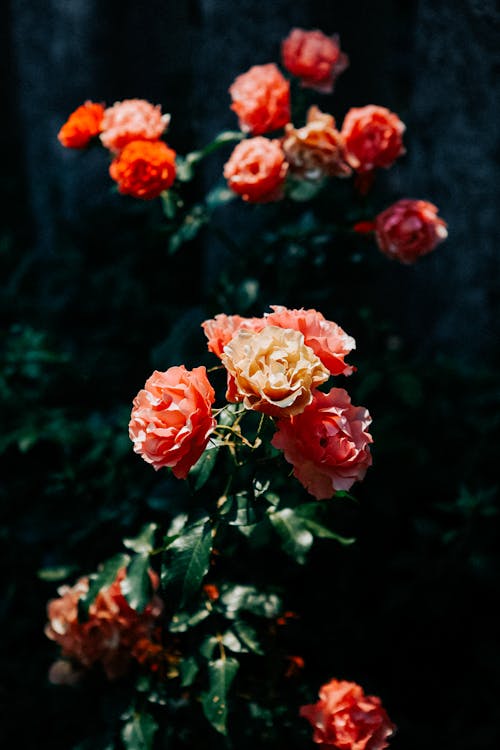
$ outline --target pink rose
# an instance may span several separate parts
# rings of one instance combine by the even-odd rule
[[[431,203],[421,200],[401,199],[386,209],[376,217],[374,224],[376,241],[381,251],[391,259],[395,259],[404,264],[414,263],[418,258],[430,252],[447,237],[446,222],[437,216],[438,208]]]
[[[365,407],[356,407],[352,405],[348,394],[344,389],[332,388],[329,393],[314,390],[312,402],[301,413],[288,419],[280,419],[277,423],[277,430],[271,442],[273,446],[283,451],[286,459],[293,467],[293,474],[309,492],[319,500],[332,497],[337,491],[349,490],[355,482],[363,479],[372,461],[369,446],[373,441],[368,429],[372,419]]]
[[[389,718],[378,697],[365,695],[361,687],[353,682],[333,680],[321,687],[319,694],[320,699],[316,704],[305,705],[300,708],[300,715],[309,721],[314,729],[313,742],[333,750],[383,750],[389,746],[387,740],[393,734],[396,728]]]
[[[205,449],[210,435],[216,424],[211,408],[215,398],[214,391],[208,379],[205,367],[201,366],[189,371],[183,366],[174,366],[163,372],[155,371],[146,382],[145,386],[135,397],[129,425],[129,435],[134,444],[134,451],[157,470],[162,467],[170,467],[177,478],[184,479]]]
[[[259,136],[242,141],[236,146],[224,167],[224,175],[231,189],[249,203],[266,203],[280,200],[283,196],[285,179],[288,171],[288,166],[280,141]]]
[[[238,315],[228,316],[224,314],[218,314],[212,319],[208,319],[201,324],[208,341],[208,350],[216,354],[219,358],[222,356],[224,348],[239,330],[245,330],[257,332],[261,330],[266,324],[266,320],[259,318],[245,318]]]
[[[343,136],[347,153],[347,161],[358,173],[365,173],[380,167],[387,168],[391,166],[398,157],[405,153],[402,141],[402,136],[405,130],[405,125],[396,114],[383,107],[371,105],[360,108],[351,108],[344,119],[341,134]]]
[[[241,130],[252,135],[259,135],[276,130],[284,126],[290,119],[290,85],[274,63],[263,65],[255,65],[235,79],[229,90],[232,100],[231,109],[237,114]]]
[[[167,114],[162,115],[160,105],[155,106],[143,99],[129,99],[118,102],[105,110],[100,127],[102,132],[100,136],[102,144],[112,151],[117,152],[133,140],[144,140],[153,141],[159,139],[168,126],[171,116]]]
[[[337,34],[330,37],[318,30],[307,31],[299,28],[294,28],[282,44],[282,57],[284,67],[293,75],[300,79],[302,86],[310,88],[323,93],[330,93],[333,89],[335,80],[349,65],[348,57],[340,49],[339,40]]]

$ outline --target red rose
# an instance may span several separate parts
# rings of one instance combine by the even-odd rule
[[[397,158],[405,153],[402,141],[402,136],[405,130],[405,126],[398,116],[386,108],[373,105],[369,105],[361,108],[351,108],[344,119],[341,134],[343,136],[347,153],[347,161],[354,169],[360,173],[368,172],[378,167],[389,168]]]
[[[310,88],[320,92],[328,93],[332,91],[336,79],[349,65],[348,57],[340,49],[339,40],[337,34],[329,37],[318,30],[306,31],[295,27],[282,44],[282,58],[284,67],[293,75],[300,79],[302,86]]]
[[[258,135],[276,130],[284,126],[290,119],[290,85],[274,63],[263,65],[256,65],[236,78],[229,90],[232,100],[231,109],[237,114],[241,130],[254,135]]]
[[[392,735],[396,728],[389,718],[378,697],[365,695],[361,687],[354,682],[332,680],[321,688],[319,694],[320,700],[315,704],[300,707],[300,715],[308,720],[314,728],[313,741],[320,745],[337,750],[383,750],[388,747],[387,739]]]
[[[71,114],[67,121],[61,128],[58,134],[58,139],[63,146],[70,148],[83,148],[87,146],[92,138],[96,136],[101,132],[104,109],[103,105],[87,101]]]
[[[224,176],[227,180],[229,187],[246,201],[253,203],[262,203],[280,200],[283,196],[283,188],[288,168],[284,153],[278,140],[272,140],[260,136],[241,141],[235,148],[224,168]]]
[[[386,209],[377,216],[374,223],[375,237],[380,250],[390,258],[395,259],[405,264],[412,264],[420,257],[430,252],[447,237],[446,222],[437,216],[437,207],[430,203],[422,200],[401,199]]]
[[[174,181],[176,173],[175,160],[176,153],[162,141],[137,140],[129,143],[119,153],[112,162],[109,169],[110,175],[118,184],[118,189],[120,193],[147,200],[155,198],[170,187]]]

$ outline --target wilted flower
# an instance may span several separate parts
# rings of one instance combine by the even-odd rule
[[[170,121],[170,114],[162,115],[160,105],[155,106],[145,100],[139,99],[129,99],[118,102],[105,110],[101,128],[102,132],[100,138],[104,146],[113,151],[117,152],[133,140],[157,140],[167,128]]]
[[[282,147],[291,171],[295,175],[300,178],[313,181],[329,176],[336,176],[343,177],[351,174],[351,169],[346,162],[345,149],[343,138],[335,127],[335,120],[331,115],[322,113],[315,105],[308,110],[306,125],[298,130],[291,124],[286,125]]]
[[[431,203],[421,200],[401,199],[386,209],[377,216],[374,223],[375,237],[380,250],[390,258],[398,260],[402,263],[407,264],[413,263],[420,257],[430,252],[447,237],[447,226],[444,220],[437,216],[438,208]]]
[[[344,389],[332,388],[328,394],[315,390],[313,400],[301,413],[289,419],[280,419],[277,424],[277,431],[272,440],[273,446],[283,451],[287,461],[293,465],[293,474],[309,492],[319,500],[332,497],[336,491],[347,490],[357,481],[363,479],[372,460],[368,445],[374,441],[368,431],[372,418],[364,407],[356,407],[352,405],[348,394]]]
[[[101,132],[104,109],[103,105],[89,101],[86,101],[83,105],[79,106],[70,116],[67,121],[61,128],[57,136],[61,144],[66,147],[79,149],[87,146],[92,138],[96,136]]]
[[[109,679],[115,679],[123,675],[129,668],[134,644],[143,638],[150,636],[163,608],[162,600],[154,594],[144,611],[140,613],[131,608],[122,593],[121,584],[126,575],[124,567],[119,572],[114,582],[108,587],[101,590],[89,608],[88,619],[81,623],[78,618],[78,603],[81,597],[87,593],[89,586],[89,578],[81,578],[74,587],[63,586],[58,589],[61,598],[51,600],[48,604],[47,611],[49,620],[45,632],[50,639],[56,641],[61,647],[63,657],[70,660],[69,666],[64,661],[58,660],[51,668],[49,678],[57,684],[73,684],[78,678],[78,673],[72,665],[88,668],[99,662]],[[150,576],[153,589],[157,590],[159,582],[158,576],[151,571]]]
[[[175,152],[162,141],[150,141],[139,140],[128,143],[112,162],[109,169],[110,175],[118,184],[118,189],[120,193],[147,200],[155,198],[170,187],[174,181],[176,175]]]
[[[312,390],[328,379],[329,373],[310,347],[305,345],[303,335],[297,331],[269,325],[257,333],[240,330],[225,347],[221,360],[229,372],[227,398],[231,402],[243,402],[246,408],[256,410],[272,416],[290,416],[302,412],[312,399]]]
[[[329,37],[319,30],[307,31],[296,27],[282,43],[282,57],[284,67],[292,74],[300,79],[302,86],[310,88],[320,92],[328,93],[333,90],[335,80],[349,65],[348,56],[340,51],[339,39],[337,35]]]
[[[290,85],[274,63],[263,65],[255,65],[235,79],[229,90],[232,100],[231,109],[237,114],[241,130],[252,135],[258,135],[276,130],[284,126],[290,119]]]
[[[177,478],[184,479],[204,451],[216,423],[211,410],[215,395],[203,366],[188,370],[183,366],[174,366],[163,372],[155,371],[146,382],[145,387],[135,397],[129,425],[129,435],[134,444],[134,451],[157,470],[162,467],[170,467]]]
[[[389,168],[398,157],[405,153],[402,141],[402,136],[405,130],[405,125],[396,114],[383,107],[371,105],[359,108],[350,108],[344,120],[341,132],[345,142],[348,163],[359,173],[368,172],[379,167]]]
[[[242,329],[257,332],[261,330],[266,324],[265,319],[259,318],[245,318],[238,315],[234,315],[228,316],[224,314],[218,314],[212,319],[208,319],[201,324],[208,341],[208,349],[220,358],[222,356],[224,348],[238,331]]]
[[[252,203],[264,203],[278,200],[283,197],[283,188],[288,168],[282,148],[278,140],[272,140],[260,136],[241,141],[233,151],[230,158],[224,167],[224,175],[230,188],[245,200]]]
[[[299,714],[309,721],[314,729],[313,742],[333,750],[383,750],[388,747],[387,739],[393,734],[396,728],[389,718],[378,697],[365,695],[363,689],[353,682],[333,680],[321,687],[319,694],[320,700],[314,704],[302,706]]]

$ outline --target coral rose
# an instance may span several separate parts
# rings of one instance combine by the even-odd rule
[[[58,139],[63,146],[77,149],[86,147],[92,138],[96,136],[101,132],[104,109],[103,105],[87,101],[71,114],[67,121],[61,128],[58,134]]]
[[[345,142],[348,162],[359,173],[369,172],[378,167],[389,168],[398,157],[405,153],[402,141],[402,136],[405,130],[405,125],[396,114],[383,107],[371,105],[360,108],[350,108],[344,120],[341,132]]]
[[[232,100],[231,109],[237,114],[241,131],[254,135],[260,135],[283,127],[290,119],[290,86],[275,64],[271,64],[253,66],[247,72],[240,75],[235,79],[229,90]]]
[[[183,366],[174,366],[163,372],[155,371],[134,399],[129,428],[129,435],[134,444],[134,451],[157,470],[163,467],[170,467],[177,478],[184,479],[204,451],[216,423],[211,410],[215,397],[214,391],[208,379],[205,367],[201,366],[189,371]]]
[[[314,728],[313,741],[325,747],[340,750],[383,750],[389,746],[387,740],[393,734],[396,728],[389,718],[378,697],[365,695],[363,689],[354,682],[333,680],[321,687],[319,694],[320,700],[314,704],[301,706],[300,715],[309,721]]]
[[[283,189],[288,167],[285,159],[285,155],[278,140],[272,140],[259,136],[241,142],[236,146],[224,168],[224,176],[227,180],[230,188],[248,202],[257,203],[263,203],[280,200],[283,196]]]
[[[296,309],[290,310],[282,306],[271,305],[272,313],[266,314],[265,319],[267,324],[300,331],[304,337],[305,344],[311,348],[332,375],[351,375],[355,368],[345,363],[344,358],[356,345],[354,339],[344,332],[342,328],[332,321],[326,320],[322,314],[313,309],[306,310],[302,309]]]
[[[293,474],[310,493],[319,500],[332,497],[337,491],[349,490],[355,481],[363,479],[372,460],[368,445],[373,441],[368,429],[372,419],[365,408],[352,406],[348,393],[344,389],[332,388],[329,393],[315,391],[313,400],[302,413],[289,419],[280,419],[277,424],[277,430],[272,440],[272,445],[283,451],[287,461],[293,465]]]
[[[170,114],[162,115],[160,105],[155,106],[143,99],[129,99],[118,102],[105,110],[101,128],[102,132],[100,137],[103,145],[112,151],[117,152],[133,140],[157,140],[167,128],[170,121]]]
[[[390,258],[395,259],[405,264],[412,264],[420,257],[430,252],[447,237],[447,226],[444,220],[437,216],[438,208],[431,203],[421,200],[401,199],[386,209],[377,216],[374,223],[375,237],[380,250]]]
[[[52,667],[48,677],[56,684],[73,684],[79,677],[72,663],[87,668],[99,663],[109,679],[115,679],[125,674],[130,665],[132,648],[137,641],[150,636],[163,608],[162,601],[155,594],[141,614],[131,608],[122,593],[121,584],[127,574],[122,567],[113,583],[100,591],[89,609],[87,622],[78,622],[78,603],[81,597],[88,592],[89,578],[81,578],[74,587],[63,586],[58,589],[60,597],[49,602],[47,609],[49,621],[45,630],[46,635],[61,646],[63,657],[70,660],[70,664],[64,668],[64,662],[57,661]],[[153,589],[157,590],[159,583],[158,576],[150,570],[150,577]]]
[[[282,58],[284,67],[293,75],[299,78],[303,87],[307,87],[323,93],[328,93],[332,92],[336,78],[349,66],[348,56],[340,50],[339,39],[337,35],[329,37],[319,30],[307,31],[296,27],[282,43]]]
[[[162,141],[132,141],[118,154],[112,162],[109,169],[110,176],[118,183],[118,189],[120,193],[147,200],[156,198],[165,190],[171,187],[176,175],[175,152]]]
[[[282,145],[291,173],[300,178],[312,181],[316,181],[328,176],[337,176],[342,177],[351,175],[351,169],[346,161],[344,141],[339,132],[335,127],[335,121],[332,116],[321,112],[317,107],[313,106],[308,110],[306,125],[299,129],[295,129],[292,124],[286,124],[285,129],[285,135]]]
[[[218,314],[212,319],[207,320],[202,323],[202,327],[208,340],[208,349],[220,358],[222,356],[224,348],[238,331],[242,329],[257,332],[261,330],[266,325],[266,321],[261,318],[245,318],[238,315],[228,316],[224,314]]]
[[[298,331],[269,325],[257,333],[240,330],[225,347],[221,359],[229,374],[228,381],[227,400],[233,402],[242,402],[247,409],[252,409],[273,416],[291,416],[301,413],[312,400],[312,390],[328,379],[329,373],[310,347],[305,345],[303,335]]]

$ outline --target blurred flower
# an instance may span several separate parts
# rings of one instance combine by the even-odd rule
[[[257,332],[261,330],[266,324],[266,320],[259,318],[245,318],[238,315],[228,316],[224,314],[218,314],[212,319],[208,319],[201,324],[208,341],[208,350],[214,353],[220,358],[227,343],[231,340],[238,330],[242,329]]]
[[[374,227],[376,241],[381,251],[390,258],[395,259],[405,264],[412,264],[420,257],[434,250],[438,244],[445,240],[448,234],[445,221],[437,216],[438,208],[431,203],[421,200],[401,199],[383,211],[375,218]]]
[[[155,371],[146,382],[144,389],[139,391],[134,400],[129,427],[129,435],[134,444],[134,451],[157,470],[163,467],[170,467],[177,478],[184,479],[204,451],[216,423],[212,415],[211,408],[215,398],[214,391],[207,377],[205,367],[201,366],[189,371],[183,365],[172,367],[164,372]]]
[[[258,136],[240,142],[233,151],[230,158],[224,167],[224,176],[227,180],[230,188],[248,202],[257,203],[262,203],[280,200],[283,196],[283,188],[288,168],[282,148],[279,141]]]
[[[162,601],[155,595],[142,613],[137,612],[131,608],[122,593],[120,585],[126,574],[124,567],[119,572],[114,582],[108,587],[100,591],[90,607],[87,622],[78,622],[78,601],[89,589],[89,578],[81,578],[73,587],[63,586],[57,590],[61,597],[48,602],[47,612],[49,621],[45,630],[46,635],[61,646],[63,656],[79,665],[88,668],[97,663],[101,664],[108,678],[115,679],[125,674],[130,665],[131,651],[135,643],[141,639],[150,636],[155,624],[163,609]],[[57,684],[73,684],[78,678],[73,666],[65,667],[58,660],[52,667],[49,673],[49,679]],[[157,590],[159,583],[158,576],[151,571],[150,576],[153,589]]]
[[[353,682],[333,680],[321,687],[319,694],[320,700],[315,704],[300,707],[300,715],[308,720],[314,728],[313,741],[325,747],[340,750],[383,750],[388,747],[387,739],[392,735],[396,728],[389,718],[378,697],[365,695],[361,687]]]
[[[402,141],[402,136],[405,130],[405,125],[396,114],[383,107],[371,105],[359,108],[350,108],[344,120],[341,132],[345,142],[348,163],[356,170],[361,173],[368,172],[378,167],[389,168],[397,158],[405,153]]]
[[[176,153],[162,141],[153,141],[137,140],[129,143],[124,148],[113,160],[109,169],[110,175],[118,184],[118,189],[120,193],[147,200],[155,198],[170,187],[174,181],[176,173],[175,160]]]
[[[79,149],[87,146],[92,138],[96,136],[101,132],[104,109],[103,105],[89,101],[86,101],[83,105],[79,106],[70,116],[67,121],[61,128],[57,136],[61,144],[66,147]]]
[[[351,375],[355,368],[345,363],[344,358],[356,345],[354,339],[344,332],[342,328],[332,321],[326,320],[322,314],[313,309],[306,310],[302,309],[288,309],[282,306],[270,305],[273,312],[265,315],[266,324],[300,331],[304,336],[305,345],[312,349],[332,375]]]
[[[302,412],[312,399],[312,389],[329,378],[329,373],[310,347],[305,345],[303,335],[298,331],[269,325],[257,333],[240,330],[225,347],[222,357],[222,361],[229,373],[227,399],[232,402],[243,402],[246,408],[256,410],[272,416],[290,416]]]
[[[231,109],[238,115],[240,130],[253,135],[258,135],[276,130],[284,126],[290,119],[290,85],[274,63],[263,65],[255,65],[235,79],[229,89],[232,100]]]
[[[282,43],[282,58],[284,67],[293,75],[300,79],[302,86],[310,88],[323,93],[330,93],[333,89],[336,78],[349,66],[348,56],[340,50],[339,39],[337,35],[329,37],[319,30],[308,31],[298,28],[294,28]]]
[[[306,125],[298,130],[290,123],[285,126],[285,135],[282,145],[291,173],[300,178],[312,181],[316,181],[328,176],[335,176],[342,177],[351,175],[351,169],[345,159],[345,148],[343,140],[339,132],[335,127],[335,121],[332,116],[321,112],[315,105],[308,110]]]
[[[336,491],[347,490],[357,481],[363,479],[372,460],[368,445],[374,441],[368,431],[372,418],[364,407],[356,407],[352,405],[348,394],[344,389],[332,388],[328,394],[315,390],[312,401],[301,413],[289,419],[280,419],[277,423],[277,430],[271,442],[273,446],[283,451],[287,461],[293,465],[293,474],[309,492],[319,500],[332,497]]]
[[[129,99],[118,102],[105,110],[101,128],[102,132],[100,137],[103,145],[112,151],[117,152],[133,140],[157,140],[167,128],[170,121],[170,114],[162,115],[160,105],[155,106],[143,99]]]

